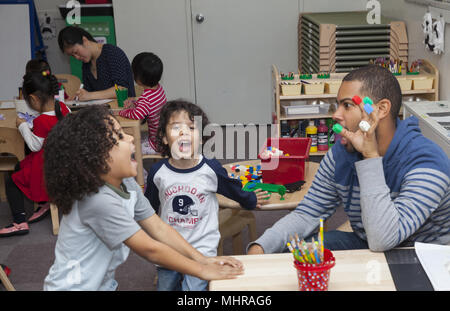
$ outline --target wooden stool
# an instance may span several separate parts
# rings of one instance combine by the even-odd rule
[[[254,214],[251,211],[234,209],[219,209],[219,229],[221,236],[218,248],[218,256],[223,255],[223,240],[229,237],[233,238],[232,239],[233,255],[246,254],[243,250],[242,230],[247,226],[248,228],[250,240],[252,241],[256,240],[257,236],[256,231],[256,223]]]
[[[58,209],[56,205],[52,203],[50,203],[50,210],[52,225],[52,231],[54,235],[58,235],[59,231],[59,216]],[[37,203],[35,201],[34,206],[35,211],[37,207]]]
[[[0,280],[5,287],[7,291],[15,291],[15,289],[4,271],[1,265],[0,266]]]
[[[348,219],[346,222],[339,226],[336,230],[337,230],[345,232],[353,232],[353,230],[350,224],[350,222]]]

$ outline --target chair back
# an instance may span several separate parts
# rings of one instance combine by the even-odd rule
[[[17,129],[9,128],[2,127],[0,133],[0,153],[7,153],[11,154],[15,156],[21,161],[24,157],[24,144],[16,143],[19,141],[23,141],[23,138],[20,133]]]
[[[75,96],[75,93],[79,90],[81,83],[80,79],[76,76],[69,74],[55,74],[56,79],[57,78],[58,82],[62,84],[68,96],[71,97]]]

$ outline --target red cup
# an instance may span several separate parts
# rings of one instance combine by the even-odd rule
[[[294,265],[297,271],[298,281],[298,287],[300,291],[327,291],[330,276],[330,272],[331,268],[335,266],[335,259],[331,251],[327,249],[324,249],[324,262],[319,264],[315,264],[299,263],[296,261],[294,261]]]

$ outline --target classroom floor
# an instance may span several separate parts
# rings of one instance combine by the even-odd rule
[[[54,248],[56,243],[57,237],[52,234],[50,215],[38,223],[30,224],[30,233],[23,236],[17,236],[0,239],[0,263],[6,264],[11,270],[10,280],[15,288],[20,291],[40,291],[43,287],[43,282],[48,271],[54,260]],[[116,274],[116,279],[119,284],[118,290],[127,291],[144,291],[155,290],[154,280],[156,271],[155,266],[140,257],[131,251],[127,261],[118,268]],[[260,236],[268,228],[279,219],[290,211],[259,211],[254,213],[256,218],[257,230],[257,235]],[[0,227],[3,227],[11,223],[11,214],[6,202],[0,202]],[[338,210],[333,216],[328,223],[329,229],[334,229],[346,221],[346,216],[342,210]],[[224,255],[232,255],[231,239],[224,241]],[[247,232],[243,232],[245,246],[249,241]],[[151,165],[144,161],[144,167],[147,169]],[[5,291],[4,287],[0,284],[0,291]],[[221,164],[232,162],[224,160]]]

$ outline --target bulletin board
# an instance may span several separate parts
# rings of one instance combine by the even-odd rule
[[[25,65],[31,58],[30,26],[29,9],[28,4],[0,4],[0,100],[12,99],[18,95],[18,88],[22,82],[22,78],[25,72]]]

